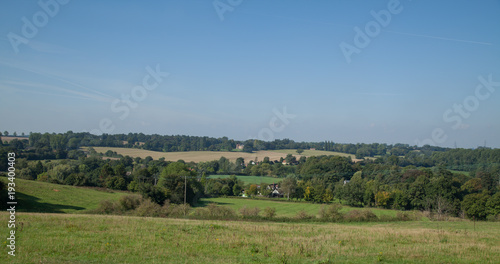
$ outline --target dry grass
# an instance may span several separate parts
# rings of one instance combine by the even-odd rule
[[[409,222],[350,224],[283,223],[228,221],[169,219],[114,216],[70,215],[52,214],[19,214],[17,223],[24,222],[17,232],[17,256],[8,258],[6,252],[0,255],[0,263],[25,263],[331,263],[335,262],[348,263],[370,263],[377,262],[400,263],[496,263],[500,257],[500,223],[477,222],[475,232],[471,222]],[[7,223],[7,213],[0,213],[0,222]],[[7,225],[0,225],[0,233],[7,234]]]
[[[15,139],[22,140],[29,140],[29,138],[27,137],[22,137],[6,136],[8,137],[3,136],[1,138],[0,136],[0,140],[3,142],[9,142]]]
[[[279,160],[281,157],[286,158],[286,153],[282,153],[273,151],[258,151],[253,153],[239,152],[230,152],[208,151],[199,151],[177,152],[162,152],[139,149],[129,148],[105,147],[93,147],[99,153],[104,153],[109,150],[125,156],[146,158],[144,157],[150,156],[156,160],[162,157],[169,161],[183,160],[186,162],[202,162],[216,160],[223,156],[234,162],[238,157],[243,157],[247,163],[251,160],[263,161],[264,157],[268,157],[272,160]],[[301,156],[297,155],[295,156],[298,158]]]
[[[265,157],[269,157],[271,161],[278,160],[282,157],[285,158],[287,154],[293,154],[298,159],[302,156],[310,157],[309,156],[333,155],[345,157],[350,157],[354,161],[358,161],[354,155],[338,152],[314,150],[306,150],[299,156],[296,151],[292,149],[286,150],[258,151],[253,153],[239,152],[202,151],[174,152],[162,152],[131,148],[105,147],[92,147],[99,153],[104,153],[110,150],[125,156],[146,158],[145,157],[150,156],[156,160],[162,157],[169,161],[183,160],[186,162],[202,162],[216,160],[223,156],[232,161],[233,162],[240,157],[244,158],[246,163],[252,160],[262,161]]]

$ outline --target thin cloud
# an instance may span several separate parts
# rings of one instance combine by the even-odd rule
[[[448,38],[436,36],[425,35],[409,33],[400,32],[385,30],[382,31],[403,35],[407,35],[410,36],[428,38],[437,39],[451,41],[469,43],[473,44],[488,45],[495,45],[492,43],[487,42],[483,42],[468,40],[456,39],[452,38]]]
[[[45,53],[60,54],[66,54],[74,52],[73,50],[60,46],[48,43],[32,40],[30,40],[30,41],[27,45],[34,50]]]
[[[93,94],[77,91],[56,86],[28,82],[10,81],[3,81],[3,86],[9,87],[12,90],[20,91],[39,94],[44,94],[54,96],[62,96],[74,98],[79,99],[84,99],[105,102],[109,102],[111,101],[107,98]],[[57,91],[63,93],[46,93],[47,90]],[[28,90],[24,88],[35,88],[35,90],[30,89]]]
[[[114,97],[96,90],[85,87],[81,85],[68,80],[58,76],[37,70],[33,69],[33,68],[11,63],[3,62],[0,61],[0,64],[3,64],[9,67],[14,68],[33,73],[56,80],[62,82],[66,83],[71,85],[82,89],[96,94],[101,96],[102,97],[106,97],[110,99],[113,99]]]

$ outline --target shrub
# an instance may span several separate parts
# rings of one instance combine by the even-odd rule
[[[101,200],[99,207],[94,210],[90,211],[93,213],[102,214],[120,214],[123,212],[122,211],[119,204],[117,202],[108,200],[103,200],[102,202]]]
[[[170,214],[166,215],[168,216],[173,217],[179,217],[186,216],[190,213],[191,209],[191,206],[188,204],[181,204],[177,205],[171,205],[170,208],[171,206]],[[169,207],[167,205],[166,207],[167,201],[161,209],[166,211],[164,212],[168,212],[168,209],[165,208]]]
[[[342,205],[338,204],[333,204],[329,206],[324,205],[320,208],[319,213],[319,215],[322,220],[333,221],[338,221],[342,219],[344,214],[339,211],[342,209]]]
[[[345,216],[345,220],[353,222],[365,222],[374,221],[378,220],[378,217],[370,210],[351,210],[353,211],[349,211]]]
[[[245,206],[239,209],[240,212],[243,217],[246,218],[258,217],[258,216],[260,212],[260,208],[256,207],[252,208],[247,208],[245,204]]]
[[[125,195],[127,196],[123,196],[119,199],[119,203],[120,205],[122,210],[125,211],[133,210],[140,206],[140,205],[143,201],[142,197],[138,195]]]
[[[232,219],[236,218],[236,212],[232,209],[228,207],[224,206],[218,206],[214,203],[210,203],[207,207],[201,208],[197,208],[194,213],[194,217],[196,218],[203,219]]]
[[[418,213],[414,211],[412,212],[397,212],[396,216],[396,220],[401,221],[417,221],[421,219],[421,213]]]
[[[266,207],[264,210],[264,217],[271,219],[272,218],[276,215],[276,208],[272,207]]]
[[[312,215],[306,214],[308,213],[304,211],[306,210],[302,210],[300,211],[296,214],[295,218],[299,220],[307,220],[312,219],[315,217]]]
[[[156,217],[160,216],[161,210],[161,206],[156,203],[153,202],[149,199],[144,199],[140,205],[134,210],[134,215],[141,216],[152,217]]]

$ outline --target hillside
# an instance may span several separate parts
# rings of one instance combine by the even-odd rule
[[[0,256],[0,263],[218,263],[375,263],[379,262],[394,263],[497,263],[500,258],[500,223],[482,222],[473,223],[468,221],[456,222],[407,222],[348,224],[328,223],[284,223],[171,219],[118,216],[22,213],[18,219],[24,223],[16,232],[16,257],[7,256],[6,249]],[[4,223],[8,222],[8,213],[0,212],[0,222]],[[7,234],[7,225],[0,225],[0,233]]]
[[[262,183],[269,184],[278,183],[282,181],[282,180],[283,179],[266,176],[241,176],[237,175],[236,178],[243,181],[246,184],[256,184],[260,185]],[[214,178],[212,179],[219,178],[228,178],[232,175],[210,175],[209,178]]]
[[[198,151],[176,152],[162,152],[131,148],[105,147],[93,147],[97,153],[103,153],[103,154],[109,150],[125,156],[145,158],[150,155],[154,159],[165,158],[165,160],[172,161],[183,160],[186,162],[202,162],[218,160],[223,156],[233,162],[240,157],[244,158],[246,162],[253,160],[262,161],[265,157],[269,157],[272,161],[284,158],[289,154],[294,155],[297,159],[301,156],[309,157],[309,156],[332,155],[348,157],[354,159],[354,155],[330,151],[305,150],[302,155],[298,155],[296,151],[291,149],[267,151],[257,151],[252,153],[242,152],[212,151]]]
[[[65,185],[61,185],[43,182],[18,179],[16,179],[16,197],[18,204],[18,211],[23,212],[65,213],[74,213],[97,208],[101,200],[116,200],[127,193],[123,192],[99,190],[95,188],[85,187],[78,187]],[[0,180],[7,182],[7,179],[2,177]]]

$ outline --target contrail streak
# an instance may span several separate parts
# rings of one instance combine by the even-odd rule
[[[493,45],[493,43],[483,42],[473,41],[469,40],[465,40],[449,38],[435,36],[425,35],[416,34],[400,32],[385,30],[382,31],[398,34],[405,35],[419,37],[431,38],[436,39],[451,41],[462,42],[475,44],[488,45]]]

